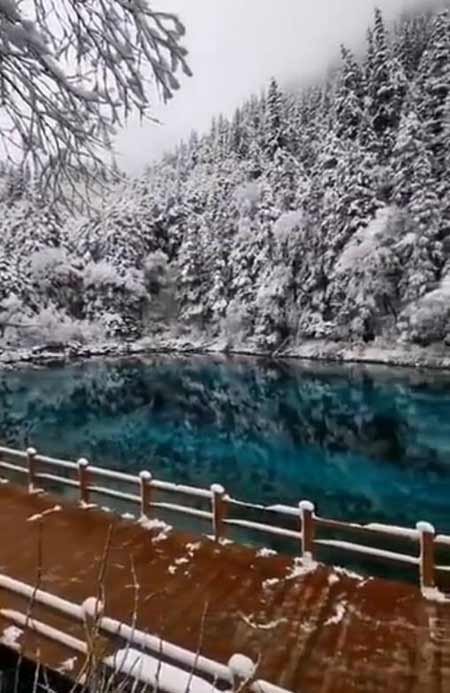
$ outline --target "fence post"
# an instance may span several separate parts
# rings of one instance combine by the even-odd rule
[[[314,504],[305,500],[299,503],[300,516],[301,520],[301,550],[302,558],[307,559],[312,559],[314,551],[314,533],[315,535],[314,526]]]
[[[35,448],[29,447],[26,451],[27,458],[28,476],[28,489],[31,494],[36,490],[36,459],[37,452]]]
[[[89,474],[88,470],[89,464],[87,460],[83,458],[78,460],[78,475],[79,479],[80,501],[81,505],[89,505]]]
[[[420,556],[419,560],[420,574],[420,583],[421,589],[428,588],[433,588],[435,585],[434,575],[435,571],[434,569],[435,565],[434,546],[435,529],[434,526],[427,522],[418,522],[416,528],[420,535]]]
[[[150,472],[146,471],[141,471],[139,475],[140,479],[141,505],[141,518],[147,517],[147,509],[151,503],[151,486],[152,476]]]
[[[225,498],[225,489],[219,484],[213,484],[210,488],[212,495],[212,516],[214,541],[218,542],[225,536],[225,526],[224,521],[226,518],[226,514],[227,506]]]
[[[98,632],[98,625],[104,614],[104,606],[101,600],[94,597],[90,597],[83,602],[81,606],[87,643],[88,645],[88,655],[95,655],[96,647],[96,643]]]

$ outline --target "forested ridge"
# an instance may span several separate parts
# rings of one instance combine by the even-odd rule
[[[56,338],[62,341],[152,337],[216,343],[222,349],[276,350],[314,339],[369,343],[381,339],[426,345],[450,340],[450,16],[448,11],[407,16],[389,28],[377,9],[362,51],[357,55],[343,45],[340,64],[323,82],[295,92],[283,90],[273,78],[264,93],[250,98],[229,118],[219,116],[206,134],[195,133],[135,181],[118,174],[114,191],[94,201],[97,211],[82,216],[51,206],[33,193],[25,172],[4,171],[0,215],[0,321],[3,343],[34,343]]]

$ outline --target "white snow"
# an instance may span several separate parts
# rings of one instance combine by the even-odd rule
[[[152,531],[158,531],[153,538],[152,536],[152,543],[157,543],[166,539],[167,539],[168,535],[173,528],[169,525],[163,521],[155,518],[149,519],[145,517],[141,517],[137,522],[145,529]]]
[[[450,603],[450,596],[448,596],[442,592],[436,587],[422,587],[421,590],[422,596],[428,601],[439,603]]]
[[[365,580],[363,576],[353,571],[337,566],[333,566],[333,571],[339,575],[342,575],[352,579],[359,580],[357,581]]]
[[[390,534],[401,537],[408,538],[414,540],[419,538],[419,533],[417,529],[413,529],[391,525],[382,524],[378,523],[371,523],[364,525],[367,529],[378,530],[383,533]]]
[[[302,559],[298,558],[294,559],[294,564],[288,572],[286,576],[286,580],[290,580],[305,576],[315,571],[319,564],[312,559],[305,556]]]
[[[277,551],[264,547],[260,549],[259,549],[256,554],[257,557],[272,557],[276,555],[277,555]]]
[[[100,599],[93,597],[88,598],[82,603],[81,608],[84,615],[92,619],[100,618],[104,612],[104,606]]]
[[[63,661],[59,667],[58,666],[58,671],[62,672],[62,673],[66,672],[70,672],[74,670],[75,665],[77,661],[77,657],[72,657]]]
[[[228,538],[224,537],[221,537],[217,543],[218,543],[223,546],[225,546],[233,544],[234,542]],[[215,542],[216,540],[214,535],[206,535],[209,540]]]
[[[228,662],[228,665],[233,675],[234,676],[243,681],[250,681],[253,677],[256,670],[256,666],[254,662],[248,657],[238,653],[233,655]]]
[[[129,675],[152,687],[172,693],[185,693],[189,691],[197,693],[219,693],[218,689],[212,684],[196,675],[191,674],[159,660],[155,657],[143,653],[131,648],[125,648],[118,651],[104,660],[106,664],[116,671]]]
[[[27,518],[28,523],[29,522],[34,522],[42,520],[45,517],[51,514],[62,511],[62,507],[60,505],[56,505],[51,508],[45,510],[40,513],[35,514]]]
[[[332,585],[337,583],[340,582],[340,578],[335,574],[330,574],[328,577],[328,581],[329,585]]]
[[[188,550],[189,554],[193,554],[196,551],[201,547],[201,542],[197,542],[193,543],[190,543],[186,544],[186,549]]]
[[[264,623],[256,622],[252,616],[247,616],[244,614],[240,614],[245,623],[251,628],[255,630],[272,630],[276,628],[280,625],[289,621],[285,618],[280,618],[273,621]]]
[[[378,252],[380,251],[380,242],[386,234],[390,216],[392,211],[390,207],[386,207],[380,209],[375,217],[366,228],[362,228],[355,233],[344,249],[335,267],[335,272],[340,273],[353,270],[356,266],[360,269],[364,268],[365,264],[373,264]]]
[[[330,617],[324,624],[326,626],[339,624],[343,619],[346,612],[346,603],[344,602],[338,604],[335,609],[336,612],[335,615]]]
[[[136,516],[130,513],[124,513],[121,515],[122,519],[130,520],[134,520]]]
[[[267,590],[275,586],[280,583],[280,579],[278,578],[268,578],[262,582],[262,586],[264,590]]]
[[[5,645],[14,649],[18,649],[18,641],[22,636],[24,631],[16,626],[10,626],[5,628],[0,639],[0,642]]]
[[[416,528],[419,533],[422,534],[422,533],[427,534],[435,534],[435,529],[433,525],[428,522],[422,521],[421,521],[416,524]]]

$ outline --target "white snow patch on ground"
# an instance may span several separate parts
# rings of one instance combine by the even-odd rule
[[[41,520],[45,517],[56,512],[60,512],[63,508],[59,505],[56,505],[51,508],[45,510],[40,513],[35,514],[27,518],[28,523],[29,522],[35,522]]]
[[[108,513],[112,512],[112,511],[109,507],[105,506],[102,506],[101,509],[103,512]]]
[[[135,518],[135,516],[133,514],[129,513],[124,513],[121,515],[122,519],[129,520],[134,520]]]
[[[176,566],[174,565],[170,565],[168,568],[168,570],[169,574],[173,575],[176,574],[177,570]]]
[[[141,517],[138,522],[145,529],[152,531],[157,531],[157,534],[152,538],[152,542],[155,543],[165,540],[170,532],[174,528],[163,521],[156,518],[152,519],[149,519],[145,517]]]
[[[346,604],[344,603],[339,603],[336,607],[336,613],[327,620],[324,625],[326,626],[335,624],[339,624],[342,620],[343,619],[346,612]]]
[[[280,625],[287,622],[287,618],[282,618],[275,620],[271,622],[263,623],[259,623],[254,620],[253,615],[247,616],[241,613],[240,615],[243,621],[251,628],[255,630],[271,630],[276,628]]]
[[[271,557],[277,555],[277,552],[271,549],[264,547],[259,550],[256,554],[257,557]]]
[[[191,555],[201,547],[201,542],[197,542],[195,543],[190,543],[186,544],[186,549],[187,549],[189,554]]]
[[[0,484],[8,484],[9,482],[9,480],[2,477],[1,479],[0,477]]]
[[[66,672],[70,672],[73,671],[77,660],[77,657],[71,657],[62,662],[60,666],[58,667],[58,671],[62,672],[62,673]]]
[[[292,567],[287,574],[285,578],[289,580],[298,578],[306,575],[315,571],[318,565],[319,564],[310,558],[305,557],[301,559],[296,558]]]
[[[330,574],[328,578],[328,582],[330,586],[331,585],[335,584],[340,581],[340,578],[335,574]]]
[[[281,579],[277,578],[269,578],[265,580],[264,580],[262,584],[263,590],[267,590],[273,587],[279,583]]]
[[[343,568],[337,566],[333,566],[333,568],[334,572],[340,575],[346,576],[346,577],[360,581],[364,580],[363,576],[353,571]]]
[[[15,626],[10,626],[5,628],[0,639],[0,642],[5,645],[14,649],[19,649],[18,641],[23,634],[23,630]]]
[[[373,577],[369,577],[365,579],[357,585],[357,589],[360,589],[370,582],[374,580],[374,578]]]
[[[422,595],[426,600],[431,601],[438,603],[450,603],[450,596],[448,596],[442,592],[436,587],[422,587],[421,591]]]
[[[219,539],[218,543],[223,546],[229,545],[233,543],[233,541],[227,538],[222,537],[222,538]],[[207,538],[212,541],[215,541],[215,537],[212,535],[207,535]]]
[[[182,557],[175,559],[174,563],[178,566],[186,563],[189,563],[189,558],[185,557]]]

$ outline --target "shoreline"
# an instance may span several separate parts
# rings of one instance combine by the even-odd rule
[[[384,342],[365,344],[311,340],[280,350],[263,350],[250,343],[243,343],[227,349],[223,343],[199,340],[195,343],[187,340],[173,339],[152,339],[146,338],[135,342],[109,342],[98,345],[66,344],[49,344],[26,349],[17,348],[0,350],[0,368],[4,368],[27,365],[46,367],[68,365],[75,362],[101,358],[115,358],[140,357],[157,354],[187,355],[191,354],[229,357],[240,356],[268,359],[274,361],[293,360],[323,363],[373,365],[446,371],[450,371],[450,348],[442,344],[426,347],[408,344],[400,344]]]

